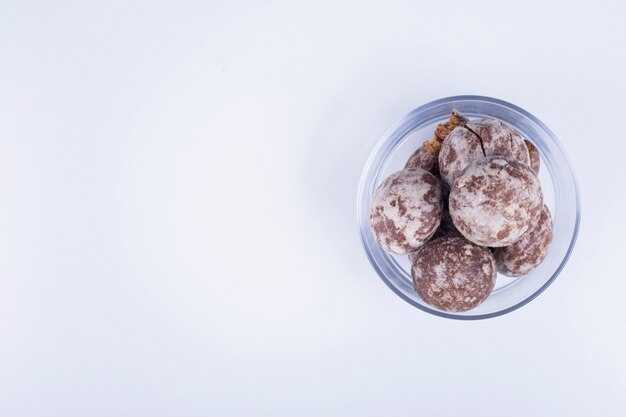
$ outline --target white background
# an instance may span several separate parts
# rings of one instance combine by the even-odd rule
[[[622,1],[487,1],[337,2],[333,1],[185,2],[33,2],[1,0],[0,7],[0,416],[591,416],[623,416],[626,411],[626,245],[625,141],[626,8]],[[534,113],[559,136],[578,175],[582,194],[582,227],[572,259],[554,284],[536,300],[512,314],[480,322],[460,322],[429,316],[398,299],[373,272],[360,246],[355,219],[356,186],[367,155],[384,132],[410,109],[439,97],[475,93],[505,99]]]

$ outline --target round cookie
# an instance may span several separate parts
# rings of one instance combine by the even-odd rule
[[[542,190],[538,178],[529,166],[500,156],[492,156],[477,161],[470,165],[456,178],[450,194],[449,203],[450,214],[457,229],[469,240],[481,246],[501,247],[510,245],[521,238],[537,224],[543,204]]]
[[[482,303],[490,294],[495,284],[497,274],[495,261],[491,252],[488,248],[476,245],[461,237],[449,236],[430,241],[419,250],[414,257],[411,272],[415,290],[425,302],[441,310],[453,312],[467,311]]]
[[[410,156],[405,165],[404,169],[407,170],[411,169],[420,168],[427,171],[433,173],[436,177],[438,174],[438,158],[430,152],[422,145]]]
[[[382,183],[374,194],[370,208],[369,221],[371,230],[377,241],[385,251],[397,254],[405,254],[423,245],[432,235],[440,224],[442,209],[441,192],[439,182],[433,175],[420,168],[415,169],[399,171],[391,175]]]
[[[486,156],[483,152],[479,138],[472,132],[463,126],[458,126],[451,132],[443,143],[439,156],[439,168],[441,177],[447,185],[451,186],[455,177],[468,165],[472,162]]]
[[[530,162],[530,166],[537,175],[539,173],[540,165],[540,158],[538,150],[534,144],[528,140],[524,140],[526,146],[529,153]]]
[[[450,186],[456,177],[471,163],[486,156],[493,156],[500,155],[525,164],[530,165],[530,157],[524,140],[517,130],[508,124],[497,119],[479,119],[468,122],[465,127],[457,127],[448,137],[442,146],[439,157],[441,176]]]
[[[553,238],[553,226],[551,216],[548,208],[544,205],[538,222],[531,232],[511,245],[506,247],[492,249],[496,261],[497,269],[502,274],[513,277],[517,277],[528,273],[540,264],[545,258]]]

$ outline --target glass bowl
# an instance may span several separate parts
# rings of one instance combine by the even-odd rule
[[[437,100],[416,108],[401,120],[381,139],[372,152],[365,166],[360,182],[357,199],[357,219],[363,246],[372,265],[384,282],[399,296],[407,302],[423,311],[439,316],[454,319],[467,320],[491,318],[511,312],[528,303],[544,291],[557,277],[567,262],[575,244],[579,228],[580,218],[579,192],[576,177],[556,136],[538,119],[523,109],[498,99],[478,96],[456,96]],[[545,260],[529,274],[518,278],[512,278],[499,274],[493,292],[482,304],[469,311],[456,313],[441,311],[425,303],[413,288],[408,257],[388,254],[377,244],[368,224],[369,209],[372,196],[379,185],[389,174],[401,170],[409,156],[426,140],[432,138],[436,125],[449,119],[451,109],[457,109],[469,118],[479,118],[486,117],[499,119],[512,125],[535,144],[540,154],[541,164],[539,175],[544,195],[544,201],[551,212],[554,224],[554,238]]]

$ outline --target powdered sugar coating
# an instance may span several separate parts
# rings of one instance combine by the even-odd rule
[[[433,170],[437,170],[438,173],[438,160],[437,156],[432,154],[422,145],[410,156],[405,165],[404,169],[411,169],[420,168],[434,174]]]
[[[453,182],[454,178],[468,165],[474,161],[484,157],[479,138],[464,126],[458,126],[451,132],[443,143],[439,156],[439,168],[442,179],[450,186]]]
[[[449,210],[446,205],[444,199],[444,206],[442,211],[442,215],[440,224],[430,239],[430,240],[434,240],[443,237],[464,237],[456,228],[454,224],[450,215]],[[424,246],[422,246],[415,250],[408,253],[409,261],[412,265],[415,261],[417,254]]]
[[[521,134],[512,126],[500,120],[494,119],[478,119],[467,123],[467,128],[476,134],[481,139],[485,152],[485,156],[491,156],[500,155],[530,166],[530,160],[528,150]]]
[[[465,127],[457,127],[449,136],[443,144],[439,158],[440,169],[442,177],[450,186],[456,177],[471,163],[486,156],[493,156],[500,155],[522,163],[528,165],[530,164],[530,157],[522,136],[513,126],[496,119],[477,119],[467,123]]]
[[[538,222],[531,232],[510,246],[499,248],[494,248],[493,252],[496,262],[498,271],[505,275],[515,277],[527,274],[540,264],[545,258],[553,238],[553,226],[551,216],[548,208],[544,205]]]
[[[441,192],[439,182],[433,175],[420,168],[412,170],[403,170],[390,175],[380,186],[375,193],[370,208],[369,222],[371,230],[377,241],[384,250],[397,254],[405,254],[423,245],[432,235],[440,224],[442,209]]]
[[[542,190],[538,178],[529,166],[500,156],[491,156],[475,162],[467,167],[456,179],[450,194],[449,204],[450,214],[457,229],[470,241],[483,246],[500,247],[510,245],[521,238],[537,224],[543,204]]]
[[[494,258],[489,249],[476,245],[461,237],[443,237],[426,243],[415,255],[411,271],[415,290],[425,302],[441,310],[455,312],[466,311],[477,306],[487,298],[493,289],[496,279],[496,266]]]

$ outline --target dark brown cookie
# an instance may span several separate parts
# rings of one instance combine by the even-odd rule
[[[496,260],[497,268],[499,272],[505,275],[515,277],[527,274],[541,263],[545,258],[553,238],[553,228],[551,216],[548,208],[544,205],[538,222],[531,232],[510,246],[493,249],[493,253]]]
[[[445,182],[451,185],[456,177],[471,163],[486,156],[502,156],[529,165],[530,159],[524,140],[518,131],[507,123],[494,119],[479,119],[468,122],[465,126],[456,127],[446,139],[442,146],[439,156],[439,162],[441,175]]]
[[[543,204],[542,190],[538,178],[528,165],[499,156],[492,156],[477,161],[467,167],[456,179],[450,194],[449,203],[450,214],[457,229],[469,240],[481,246],[501,247],[510,245],[521,238],[537,224]]]
[[[540,158],[538,150],[534,144],[528,140],[524,140],[526,146],[529,153],[530,162],[530,166],[537,175],[539,173],[540,165]]]
[[[412,170],[403,170],[390,175],[379,187],[375,193],[370,208],[369,222],[371,230],[377,241],[385,251],[397,254],[405,254],[422,246],[432,235],[440,224],[442,209],[441,192],[439,182],[433,175],[420,168]]]
[[[476,245],[461,237],[448,236],[433,240],[424,245],[413,257],[413,262],[411,271],[415,290],[425,302],[441,310],[453,312],[466,311],[475,307],[484,301],[492,291],[496,281],[496,266],[494,258],[489,249]]]

